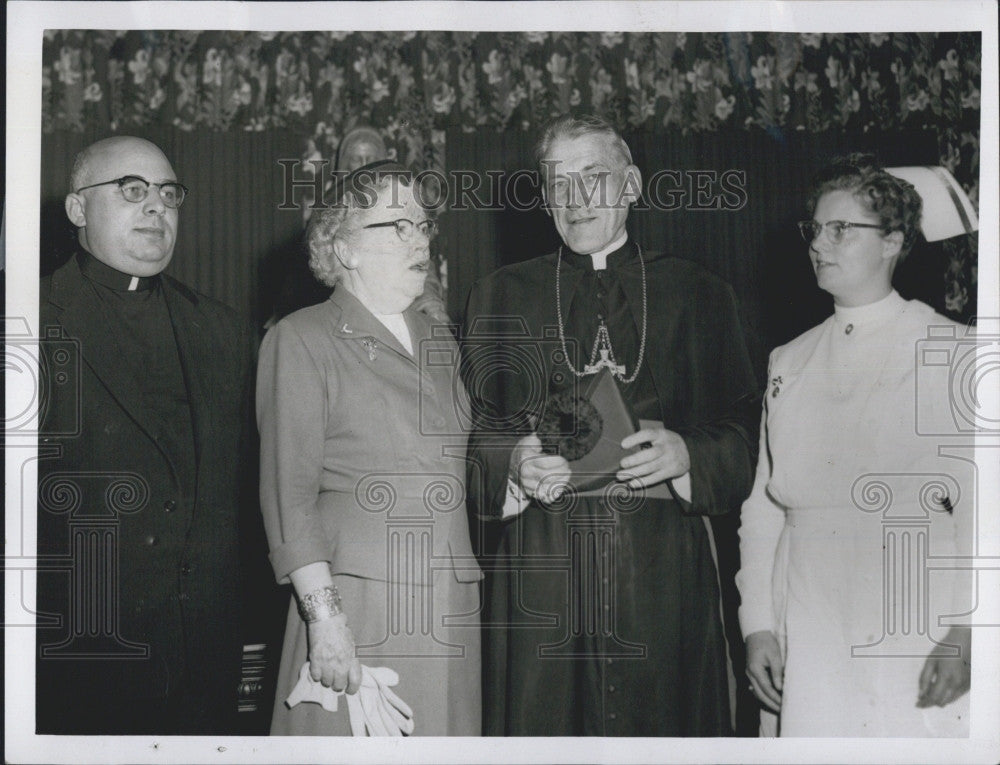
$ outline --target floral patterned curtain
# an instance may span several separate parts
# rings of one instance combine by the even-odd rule
[[[599,112],[631,132],[761,130],[779,137],[787,131],[926,129],[936,134],[941,165],[948,167],[978,205],[981,34],[975,33],[838,34],[749,33],[397,32],[78,31],[46,31],[43,49],[42,119],[44,131],[83,131],[85,125],[122,133],[152,124],[171,124],[183,130],[242,131],[286,130],[302,136],[303,159],[333,159],[340,137],[357,120],[372,124],[382,133],[394,157],[416,169],[443,168],[446,128],[533,130],[550,116],[574,109]],[[946,243],[952,264],[945,278],[948,308],[960,312],[975,289],[975,240],[966,236]]]

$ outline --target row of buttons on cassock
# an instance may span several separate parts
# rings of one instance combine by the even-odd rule
[[[607,715],[610,720],[617,720],[617,714],[612,711]],[[609,684],[607,688],[609,693],[615,693],[616,688],[613,684]],[[607,658],[606,663],[611,666],[615,661],[611,658]],[[606,605],[605,608],[609,608]]]
[[[164,512],[170,513],[176,510],[177,504],[174,500],[166,500],[163,504],[163,508]],[[154,535],[148,535],[145,540],[145,544],[148,546],[155,546],[158,542],[158,538]],[[187,564],[183,564],[180,569],[180,573],[183,575],[189,575],[192,570],[191,566]]]

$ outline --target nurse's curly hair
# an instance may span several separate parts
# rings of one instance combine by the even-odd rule
[[[854,153],[835,159],[816,176],[807,203],[807,212],[812,216],[821,197],[830,191],[848,191],[877,218],[884,234],[900,231],[904,235],[897,264],[908,254],[919,234],[922,209],[922,200],[913,185],[886,172],[878,163],[874,155],[863,153]]]

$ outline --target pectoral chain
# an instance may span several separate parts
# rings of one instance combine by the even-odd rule
[[[570,370],[576,377],[581,377],[599,372],[601,368],[607,367],[612,375],[624,384],[632,383],[637,377],[643,361],[647,335],[647,293],[645,268],[641,248],[636,244],[642,275],[642,328],[638,358],[633,374],[626,379],[625,375],[626,369],[624,365],[617,363],[606,322],[601,318],[592,349],[589,363],[585,365],[582,372],[574,367],[567,350],[561,304],[561,288],[560,279],[562,247],[560,246],[557,257],[556,278],[556,299],[559,336],[563,355]]]

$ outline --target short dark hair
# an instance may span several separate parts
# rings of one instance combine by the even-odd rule
[[[625,165],[632,164],[631,151],[619,132],[611,123],[596,115],[580,115],[564,114],[552,120],[545,125],[534,148],[536,162],[540,165],[556,140],[563,138],[573,139],[588,135],[600,135],[608,138],[614,148],[620,153]]]
[[[91,145],[76,154],[69,178],[69,192],[74,193],[80,188],[87,184],[85,182],[92,153]]]
[[[922,200],[913,185],[885,171],[872,154],[856,152],[835,159],[816,176],[807,203],[807,212],[812,216],[820,199],[824,194],[834,191],[848,191],[878,219],[883,233],[902,232],[903,238],[898,263],[908,254],[918,236],[922,211]]]

